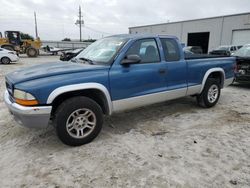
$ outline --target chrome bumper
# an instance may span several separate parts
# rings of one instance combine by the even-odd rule
[[[18,104],[11,101],[10,102],[9,93],[6,91],[5,90],[4,99],[5,103],[7,106],[9,110],[14,117],[14,118],[19,124],[29,128],[46,128],[50,119],[51,109],[52,111],[52,106],[46,106],[28,107],[22,106]]]

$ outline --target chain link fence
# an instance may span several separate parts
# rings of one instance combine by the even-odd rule
[[[42,41],[42,46],[45,47],[48,45],[50,47],[54,47],[64,49],[72,49],[85,48],[93,42],[82,42],[66,41]]]

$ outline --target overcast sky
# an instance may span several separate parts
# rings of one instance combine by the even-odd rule
[[[79,39],[79,27],[74,24],[77,18],[79,5],[82,5],[83,16],[86,27],[83,28],[83,38],[99,38],[113,34],[128,33],[128,27],[141,25],[167,22],[169,20],[170,22],[216,16],[246,12],[250,12],[250,0],[166,0],[1,0],[0,3],[1,8],[0,15],[0,31],[2,32],[6,30],[19,30],[35,36],[34,21],[34,10],[37,14],[38,28],[39,37],[43,40],[61,40],[66,37],[73,39]]]

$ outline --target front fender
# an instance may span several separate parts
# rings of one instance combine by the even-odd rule
[[[113,114],[112,113],[113,108],[112,104],[111,97],[108,90],[104,85],[98,83],[94,83],[94,82],[92,83],[88,83],[78,84],[63,86],[58,88],[51,92],[47,100],[47,104],[51,104],[56,98],[57,97],[62,94],[69,92],[82,90],[91,89],[95,89],[99,90],[103,93],[106,98],[108,104],[109,110],[109,115]]]

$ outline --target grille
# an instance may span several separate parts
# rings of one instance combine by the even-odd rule
[[[11,85],[11,84],[6,81],[6,88],[8,91],[11,96],[13,93],[13,89]]]

